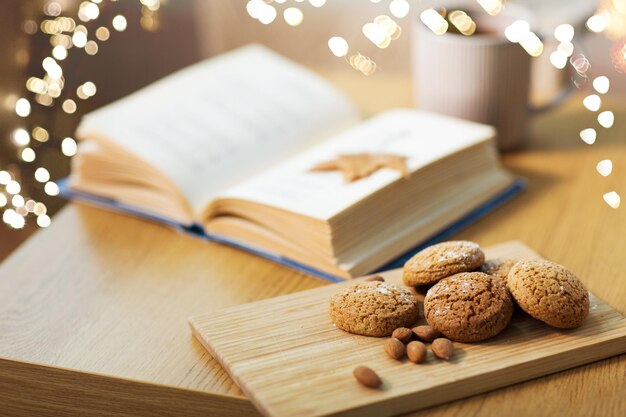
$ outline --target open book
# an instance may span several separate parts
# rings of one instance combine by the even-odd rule
[[[485,204],[499,200],[520,188],[513,177],[501,168],[493,140],[495,133],[492,127],[410,109],[393,110],[361,122],[356,109],[342,94],[316,75],[261,46],[252,45],[191,66],[84,117],[76,133],[81,142],[64,190],[65,194],[154,219],[220,242],[228,243],[328,278],[348,278],[374,271],[451,225],[484,211]],[[343,154],[381,153],[405,156],[410,176],[405,179],[399,172],[385,167],[358,181],[346,183],[340,172],[313,172],[310,168]]]

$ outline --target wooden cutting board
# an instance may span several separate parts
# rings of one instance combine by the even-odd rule
[[[383,352],[383,339],[352,335],[335,328],[328,318],[329,299],[339,288],[354,283],[350,281],[235,307],[189,319],[194,334],[240,386],[260,411],[269,416],[387,416],[431,406],[484,392],[591,362],[626,352],[626,319],[611,307],[592,295],[590,313],[582,327],[572,330],[557,330],[518,312],[508,328],[495,338],[479,343],[469,344],[455,343],[456,351],[451,362],[436,360],[429,351],[428,362],[419,365],[393,360]],[[508,242],[486,250],[487,257],[518,258],[539,257],[531,250],[519,242]],[[359,365],[366,365],[377,371],[384,381],[384,390],[372,390],[361,386],[353,379],[352,370]],[[382,274],[388,282],[401,282],[401,269]]]

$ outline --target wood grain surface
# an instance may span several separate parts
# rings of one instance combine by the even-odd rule
[[[58,416],[112,416],[129,417],[141,415],[158,416],[198,416],[217,415],[227,417],[258,416],[258,412],[247,399],[230,395],[209,394],[192,390],[183,390],[156,384],[151,384],[115,377],[72,371],[51,367],[0,359],[0,403],[2,407],[0,415],[13,417]]]
[[[401,361],[390,358],[383,350],[384,339],[354,335],[337,329],[331,322],[328,314],[330,297],[340,289],[353,284],[348,282],[234,307],[224,310],[190,318],[190,324],[195,335],[227,371],[265,415],[275,417],[320,416],[388,416],[447,402],[626,352],[626,319],[612,308],[592,295],[590,299],[590,314],[580,328],[565,331],[552,328],[520,312],[515,314],[510,325],[496,337],[480,343],[455,343],[455,353],[449,362],[436,359],[430,352],[425,364],[415,365],[405,359]],[[485,249],[487,258],[516,259],[538,258],[537,254],[519,242],[509,242]],[[384,386],[379,390],[364,388],[353,379],[352,370],[359,365],[369,366],[383,378]],[[402,285],[402,269],[382,273],[387,282]],[[423,318],[416,324],[427,324]]]
[[[59,367],[66,378],[58,380],[69,390],[80,389],[82,374],[111,376],[109,383],[131,379],[142,385],[163,385],[175,388],[179,404],[187,403],[187,391],[240,395],[244,394],[190,333],[186,317],[283,294],[319,287],[326,283],[230,248],[200,242],[154,224],[93,208],[71,205],[54,218],[52,227],[38,232],[0,266],[0,357],[13,362],[22,383],[0,370],[0,381],[14,383],[20,399],[0,398],[0,408],[13,415],[16,402],[36,407],[56,406],[55,394],[41,395],[40,385],[33,383],[51,367]],[[590,147],[578,140],[578,130],[595,124],[595,115],[583,109],[579,94],[562,107],[532,120],[529,150],[505,155],[502,160],[509,169],[528,178],[529,190],[454,237],[475,240],[485,247],[505,240],[522,240],[544,256],[570,267],[593,293],[624,314],[626,310],[625,250],[626,220],[624,209],[612,210],[602,200],[603,192],[615,190],[626,196],[623,171],[626,167],[626,104],[604,98],[604,106],[615,112],[616,122],[612,129],[599,131],[597,143]],[[494,417],[515,413],[516,417],[544,415],[584,415],[623,416],[626,409],[626,354],[617,357],[410,414],[416,416],[475,415]],[[353,98],[367,115],[395,106],[411,106],[409,79],[381,71],[375,78],[355,77],[352,72],[321,72]],[[105,405],[87,400],[68,409],[67,413],[89,415]],[[608,158],[614,160],[614,174],[604,179],[594,171],[597,161]],[[147,395],[144,390],[119,385],[138,400]],[[98,391],[96,383],[89,388]]]

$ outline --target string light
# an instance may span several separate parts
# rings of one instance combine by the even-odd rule
[[[34,35],[37,32],[38,28],[37,23],[32,20],[28,20],[23,23],[22,28],[25,33],[30,35]]]
[[[84,48],[85,48],[85,52],[89,55],[96,55],[99,49],[98,45],[95,41],[91,40],[87,42]]]
[[[44,106],[52,106],[53,102],[54,102],[51,96],[47,94],[38,94],[35,99],[38,103]]]
[[[30,199],[29,200],[28,199],[24,205],[24,209],[25,208],[27,212],[32,213],[34,209],[34,207],[36,203],[34,200]]]
[[[65,138],[64,138],[61,145],[62,153],[66,156],[70,157],[75,155],[77,153],[77,149],[78,149],[76,141],[73,138],[67,137]]]
[[[5,223],[10,224],[12,219],[14,215],[18,215],[17,214],[13,209],[8,209],[4,211],[3,216],[3,220]]]
[[[592,83],[593,86],[596,91],[601,94],[605,94],[609,91],[610,83],[609,79],[605,76],[599,76],[594,79]]]
[[[29,163],[34,161],[36,157],[36,153],[35,152],[32,148],[28,147],[22,150],[21,154],[21,158],[24,162],[28,162]]]
[[[573,56],[570,58],[570,62],[572,66],[580,76],[586,76],[586,74],[590,67],[590,64],[588,60],[584,55],[580,54],[579,55],[575,57]]]
[[[6,185],[5,189],[7,193],[13,195],[17,194],[21,191],[21,187],[19,183],[18,182],[14,180],[10,180]]]
[[[554,35],[557,40],[562,43],[568,43],[572,41],[575,33],[573,26],[569,24],[561,24],[556,27],[554,31]]]
[[[50,176],[49,172],[46,168],[42,167],[38,167],[40,168],[37,168],[34,174],[35,179],[39,182],[41,183],[45,183],[50,180]]]
[[[527,32],[522,38],[519,43],[526,51],[530,56],[537,57],[541,55],[543,51],[543,44],[539,38],[535,33],[531,32]]]
[[[54,64],[50,66],[48,70],[47,71],[47,77],[54,81],[59,80],[62,78],[63,74],[62,68],[53,60]],[[51,91],[53,87],[59,88],[60,90],[60,85],[56,83],[53,82],[48,84],[48,90]],[[58,97],[58,95],[55,96]]]
[[[17,115],[24,118],[29,116],[31,111],[31,105],[29,101],[25,98],[21,98],[19,99],[18,99],[15,105],[15,111]]]
[[[523,20],[516,20],[505,28],[504,35],[509,41],[513,43],[517,43],[521,41],[528,32],[530,32],[530,27],[529,23]]]
[[[590,111],[595,112],[599,110],[601,106],[602,102],[600,97],[596,94],[592,94],[587,96],[583,99],[583,104],[585,108],[586,108]]]
[[[50,226],[51,224],[51,220],[49,216],[45,214],[44,214],[37,216],[37,225],[42,228],[46,228]]]
[[[389,5],[389,9],[391,14],[398,18],[402,18],[408,15],[409,11],[410,11],[410,7],[409,3],[405,0],[392,0]]]
[[[618,193],[614,191],[610,191],[612,192],[605,193],[603,196],[604,201],[612,208],[615,209],[619,208],[621,201],[621,199]]]
[[[67,58],[68,54],[67,49],[62,45],[58,45],[54,47],[52,51],[52,55],[55,59],[59,60],[63,60]]]
[[[44,203],[39,202],[34,205],[33,212],[35,215],[39,216],[47,213],[47,208]]]
[[[23,207],[25,203],[25,202],[24,198],[20,195],[15,195],[12,197],[11,204],[15,207]]]
[[[273,22],[276,17],[277,13],[276,8],[262,0],[251,0],[246,4],[246,9],[248,13],[252,18],[256,19],[263,24],[269,24]]]
[[[375,62],[370,58],[366,56],[359,53],[357,53],[350,56],[348,60],[351,66],[356,70],[367,76],[372,75],[376,70],[377,66]]]
[[[46,94],[52,98],[56,98],[60,97],[63,86],[64,85],[60,82],[61,80],[48,79],[47,89]]]
[[[616,40],[622,39],[626,37],[626,0],[603,0],[599,2],[598,9],[596,13],[605,16],[607,24],[604,33],[609,39]]]
[[[599,174],[605,177],[610,175],[612,172],[613,166],[612,161],[607,159],[607,160],[600,160],[596,166],[596,169]]]
[[[84,92],[83,87],[82,85],[77,88],[76,93],[77,97],[84,100],[88,99],[89,97]]]
[[[246,9],[250,17],[254,19],[258,19],[261,13],[262,8],[266,5],[265,4],[262,0],[250,0],[246,5]]]
[[[324,6],[326,2],[326,0],[309,0],[309,2],[313,7],[317,7],[318,8]]]
[[[605,30],[607,26],[607,22],[604,16],[598,15],[593,15],[587,20],[586,25],[589,30],[595,33],[599,33],[604,31]]]
[[[610,128],[613,126],[614,120],[614,115],[612,111],[604,111],[600,113],[599,112],[597,119],[598,123],[603,127],[606,128]]]
[[[31,77],[26,81],[26,86],[28,90],[34,93],[42,93],[46,91],[47,85],[45,81],[36,77]]]
[[[303,15],[302,11],[298,8],[294,7],[289,7],[283,11],[283,16],[286,23],[291,26],[297,26],[301,24],[303,20]]]
[[[3,214],[3,221],[15,229],[22,229],[25,225],[25,219],[13,209],[6,209]]]
[[[569,42],[562,42],[564,43],[560,43],[557,47],[557,50],[567,57],[568,58],[572,55],[574,51],[574,47],[573,43]]]
[[[88,40],[87,35],[85,32],[79,31],[75,31],[72,37],[72,42],[74,46],[78,48],[82,48],[86,45]]]
[[[423,11],[420,15],[420,19],[431,31],[437,35],[442,35],[447,32],[449,26],[447,21],[435,10],[431,8]]]
[[[44,9],[44,13],[49,16],[59,16],[62,11],[62,7],[61,6],[58,2],[54,1],[50,1],[45,4]]]
[[[463,11],[459,10],[456,10],[449,13],[448,19],[457,29],[460,33],[466,36],[470,36],[473,35],[476,29],[476,23],[472,20],[470,16]]]
[[[595,143],[597,134],[596,133],[595,129],[591,128],[586,128],[580,131],[580,138],[586,143],[590,145]]]
[[[328,41],[328,46],[331,51],[334,55],[338,57],[342,57],[346,56],[349,50],[349,46],[347,42],[343,37],[337,36],[332,36]]]
[[[386,15],[380,15],[375,17],[373,22],[385,31],[391,40],[397,40],[400,36],[402,32],[400,26],[390,17]]]
[[[567,65],[568,57],[562,51],[558,50],[557,50],[553,52],[552,52],[549,57],[551,64],[555,67],[559,69],[563,69]]]
[[[45,75],[28,77],[24,84],[28,92],[33,94],[33,98],[37,104],[44,106],[54,106],[56,98],[61,98],[66,81],[60,62],[68,59],[70,48],[83,48],[87,55],[96,55],[100,46],[95,41],[104,42],[110,38],[112,32],[105,26],[96,26],[94,39],[90,41],[87,27],[79,24],[71,17],[61,15],[65,1],[46,1],[42,9],[47,17],[38,22],[29,19],[22,22],[21,28],[24,33],[32,36],[40,30],[49,37],[50,46],[49,55],[43,59],[41,65]],[[5,207],[10,203],[13,208],[3,209],[2,218],[6,224],[14,228],[23,228],[26,223],[26,216],[32,213],[37,217],[37,226],[48,227],[51,221],[44,203],[21,196],[22,186],[18,180],[20,173],[13,174],[6,170],[0,170],[0,207]],[[50,133],[43,127],[34,125],[30,131],[18,126],[10,134],[11,143],[16,147],[15,154],[16,160],[25,163],[33,163],[39,156],[38,146],[50,140]],[[153,31],[158,25],[156,12],[160,7],[160,0],[140,0],[142,7],[142,16],[141,25],[145,28],[148,22]],[[60,192],[58,184],[50,180],[51,174],[43,165],[34,170],[34,183],[43,184],[43,190],[47,195],[56,196]],[[84,1],[79,4],[77,14],[79,20],[87,22],[100,18],[100,0]],[[14,106],[15,114],[23,118],[29,118],[33,110],[30,97],[18,97],[9,95],[6,100],[7,106]],[[88,81],[78,87],[76,91],[77,95],[89,98],[96,94],[97,88],[93,82]],[[73,138],[66,138],[60,143],[63,154],[70,157],[76,154],[78,146]],[[113,17],[112,26],[116,31],[124,31],[129,24],[122,14]],[[68,115],[77,111],[76,103],[71,97],[64,97],[61,107]],[[318,0],[317,5],[323,3]]]
[[[127,22],[126,18],[122,15],[118,15],[114,17],[112,21],[112,25],[115,30],[119,32],[122,32],[126,30],[127,26]]]
[[[1,171],[0,172],[0,184],[5,185],[7,185],[12,179],[12,177],[10,173],[4,170],[3,170]]]
[[[375,23],[371,22],[365,24],[362,29],[363,35],[379,48],[385,48],[390,45],[391,39],[387,32],[380,26]]]
[[[63,102],[62,107],[63,111],[68,114],[73,114],[77,110],[77,106],[75,101],[71,99],[67,99]]]
[[[33,128],[32,133],[32,137],[36,140],[43,143],[43,142],[47,142],[49,139],[49,134],[47,130],[41,127],[37,126]]]
[[[153,11],[155,11],[159,9],[160,7],[160,0],[141,0],[142,5]]]
[[[100,11],[98,5],[89,1],[85,1],[80,4],[79,8],[78,15],[81,20],[86,22],[97,19],[99,15]]]
[[[503,4],[502,0],[477,0],[478,4],[489,14],[492,16],[496,16],[497,15],[501,12],[503,8]]]
[[[30,142],[30,136],[26,130],[22,128],[18,128],[13,131],[12,135],[12,139],[13,143],[17,146],[25,146],[29,144]]]
[[[265,5],[268,7],[263,8],[258,20],[263,24],[267,24],[266,25],[271,23],[275,20],[277,13],[276,9],[272,6],[268,4]]]
[[[97,29],[95,33],[98,40],[103,41],[103,42],[108,40],[110,36],[110,34],[109,30],[105,27],[102,26]]]
[[[89,97],[91,97],[95,95],[97,91],[96,85],[93,82],[89,81],[82,85],[84,93]]]
[[[45,193],[51,196],[55,196],[59,194],[60,190],[58,186],[55,182],[51,181],[50,181],[45,184],[44,189]]]

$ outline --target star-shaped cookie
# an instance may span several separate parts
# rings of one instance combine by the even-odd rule
[[[341,171],[346,182],[353,182],[369,176],[380,169],[387,168],[393,169],[399,171],[405,179],[409,177],[409,171],[406,165],[406,157],[390,154],[379,154],[362,153],[358,154],[346,154],[340,155],[334,160],[320,163],[312,167],[310,171]]]

